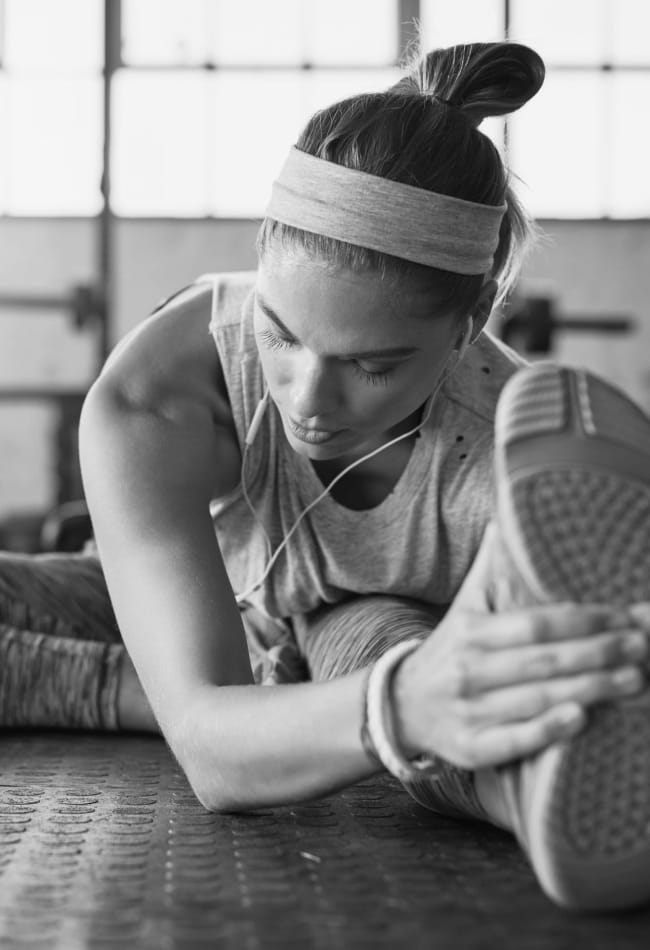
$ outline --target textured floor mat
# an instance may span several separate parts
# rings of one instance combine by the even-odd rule
[[[523,857],[510,836],[486,826],[443,819],[420,808],[390,779],[373,780],[319,801],[243,815],[220,816],[208,813],[197,803],[163,742],[155,738],[7,732],[0,737],[0,947],[64,949],[129,947],[156,950],[299,948],[396,948],[558,950],[586,944],[593,950],[646,947],[650,925],[650,910],[617,916],[574,916],[559,910],[541,894]]]

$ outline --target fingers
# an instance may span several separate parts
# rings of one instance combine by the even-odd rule
[[[452,741],[447,740],[448,752],[439,751],[459,766],[472,769],[497,765],[538,751],[552,743],[570,737],[587,722],[587,708],[596,703],[621,699],[640,692],[644,687],[644,677],[636,667],[626,667],[611,673],[587,674],[535,685],[528,684],[495,691],[480,698],[456,704],[454,718],[456,724]]]
[[[486,652],[475,650],[464,654],[462,679],[457,688],[460,695],[473,696],[511,685],[556,679],[592,671],[610,670],[627,665],[642,664],[648,656],[649,644],[647,635],[640,631],[627,629],[617,633],[597,634],[579,639]]]
[[[553,743],[569,739],[583,728],[587,722],[585,712],[577,705],[570,703],[554,708],[536,719],[518,722],[503,728],[486,729],[477,740],[471,762],[466,763],[465,767],[474,769],[503,764],[535,754]]]
[[[578,731],[586,721],[586,709],[598,703],[615,701],[637,694],[646,687],[645,669],[650,667],[650,601],[622,609],[599,605],[556,604],[492,614],[461,610],[449,615],[413,657],[410,688],[404,693],[417,711],[413,733],[415,746],[432,750],[463,768],[489,767],[532,754]]]
[[[465,718],[479,727],[511,723],[540,716],[568,703],[585,707],[596,703],[616,700],[638,693],[644,686],[644,676],[638,668],[627,666],[614,671],[586,673],[535,684],[518,685],[484,694],[480,697],[466,703]]]
[[[570,603],[560,603],[503,612],[489,615],[466,612],[463,617],[466,642],[487,650],[492,649],[501,650],[509,646],[521,646],[556,642],[564,640],[588,637],[600,632],[615,631],[628,628],[636,622],[628,610],[600,605],[581,605]]]

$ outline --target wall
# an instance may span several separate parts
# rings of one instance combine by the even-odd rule
[[[557,339],[555,358],[587,366],[619,385],[650,411],[650,222],[552,222],[542,222],[547,237],[525,265],[523,288],[548,290],[555,298],[560,315],[626,315],[637,321],[637,332],[623,338],[563,332]],[[255,222],[126,220],[116,222],[115,241],[116,270],[115,341],[145,316],[159,300],[206,271],[249,269],[255,266],[254,242],[256,229]],[[0,293],[63,294],[71,285],[92,279],[97,251],[95,225],[85,220],[0,219]],[[92,331],[75,332],[65,315],[26,314],[0,309],[0,386],[34,384],[83,386],[92,380],[95,366],[95,344]],[[45,406],[7,404],[0,401],[0,518],[11,511],[48,508],[52,495],[52,454],[50,445],[54,416]]]
[[[548,287],[556,298],[561,315],[592,316],[623,315],[635,320],[636,330],[628,335],[615,336],[568,332],[558,335],[554,358],[593,369],[625,391],[650,412],[650,222],[554,222],[541,222],[547,237],[531,257],[524,271],[523,288]]]

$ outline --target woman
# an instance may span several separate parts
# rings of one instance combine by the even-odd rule
[[[560,599],[555,588],[543,599],[509,546],[509,536],[532,507],[516,494],[511,443],[536,448],[535,435],[561,429],[555,418],[574,406],[559,370],[534,368],[515,374],[500,404],[498,517],[486,533],[493,508],[494,412],[499,395],[522,361],[481,331],[496,299],[507,293],[531,230],[495,148],[476,128],[484,116],[510,113],[538,91],[544,66],[532,50],[513,44],[480,44],[432,52],[387,93],[353,97],[312,117],[279,176],[260,235],[258,273],[206,277],[168,302],[115,350],[85,402],[80,431],[82,471],[101,561],[67,558],[68,590],[83,571],[100,585],[102,568],[128,658],[118,643],[76,644],[66,659],[81,711],[107,726],[161,729],[203,805],[214,810],[255,808],[327,793],[388,767],[421,802],[434,809],[493,821],[517,832],[546,891],[561,902],[587,907],[616,892],[614,907],[648,897],[648,884],[616,891],[577,846],[567,856],[547,817],[559,804],[553,788],[529,808],[528,769],[537,775],[534,757],[575,749],[588,706],[632,696],[642,704],[647,625],[643,605],[627,610],[628,602],[650,600],[646,574],[606,605],[534,603]],[[107,600],[95,592],[87,600],[103,607],[104,633],[83,635],[111,641]],[[647,879],[648,848],[632,861],[635,878]],[[601,402],[616,398],[602,383],[584,378]],[[522,554],[536,566],[523,531]],[[621,413],[638,418],[623,398]]]

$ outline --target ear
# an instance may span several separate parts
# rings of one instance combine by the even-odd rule
[[[473,330],[470,342],[474,342],[483,329],[492,311],[498,286],[496,281],[492,279],[488,279],[483,285],[475,308],[472,314],[473,324]]]

